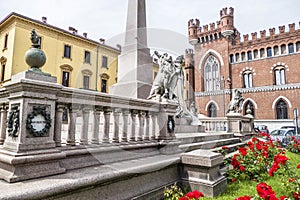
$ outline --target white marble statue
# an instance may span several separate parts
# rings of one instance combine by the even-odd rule
[[[178,107],[176,115],[178,117],[185,117],[190,119],[192,125],[201,125],[201,124],[197,117],[188,110],[184,100],[184,73],[182,67],[184,60],[184,56],[179,56],[173,61],[172,57],[165,52],[162,56],[156,51],[153,53],[158,57],[159,71],[153,83],[148,99],[159,101],[174,101],[178,103]]]

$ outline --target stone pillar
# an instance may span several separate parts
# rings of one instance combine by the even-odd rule
[[[157,118],[157,114],[156,113],[152,113],[151,115],[152,125],[152,129],[151,140],[155,140],[156,138],[156,128]]]
[[[182,154],[181,159],[183,165],[183,169],[181,174],[182,178],[183,187],[186,188],[186,187],[192,190],[197,190],[202,192],[205,197],[215,197],[225,192],[227,185],[227,181],[225,177],[221,175],[220,171],[220,167],[223,163],[223,156],[219,153],[212,152],[209,150],[196,150],[186,153]]]
[[[142,112],[139,112],[138,116],[139,120],[139,130],[138,134],[137,141],[143,141],[144,131],[144,125],[145,117],[146,113],[144,111],[140,111]]]
[[[6,138],[6,133],[7,123],[7,119],[8,105],[5,105],[1,106],[1,112],[0,110],[1,115],[0,126],[1,124],[0,135],[0,145],[4,144],[4,142]]]
[[[131,132],[129,140],[131,142],[135,142],[136,140],[135,136],[136,128],[136,118],[137,112],[136,110],[132,110],[131,113]]]
[[[63,105],[57,105],[56,108],[55,123],[55,127],[54,140],[57,147],[60,147],[61,145],[61,135],[62,123],[63,113],[65,106]]]
[[[77,106],[70,106],[69,111],[69,117],[70,121],[69,122],[69,126],[67,138],[67,145],[75,146],[76,144],[75,140],[76,128],[76,123],[77,113],[79,109],[79,107]]]
[[[128,137],[127,139],[128,135],[127,137],[128,131],[128,117],[130,113],[128,110],[123,110],[122,114],[123,120],[123,125],[122,136],[121,141],[124,142],[128,142]]]
[[[80,144],[83,145],[87,145],[88,143],[88,130],[89,120],[90,108],[86,107],[83,107],[82,111],[83,117],[82,121],[82,125],[80,137]]]
[[[150,139],[150,117],[149,112],[147,112],[145,118],[146,116],[146,128],[144,137],[144,141],[149,141]]]
[[[102,140],[103,143],[109,143],[109,139],[110,123],[110,116],[112,111],[111,108],[107,107],[105,108],[104,109],[104,132]]]
[[[114,132],[112,140],[113,143],[119,143],[119,118],[121,113],[120,109],[114,109],[113,113],[114,119]]]
[[[97,106],[94,110],[94,121],[93,132],[91,142],[93,144],[99,144],[99,133],[100,117],[101,111],[102,109],[98,107]]]
[[[227,119],[227,123],[228,129],[227,127],[227,132],[232,133],[239,133],[237,134],[241,133],[241,125],[242,115],[239,113],[229,113],[226,115]]]

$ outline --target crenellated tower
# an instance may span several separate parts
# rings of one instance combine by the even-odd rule
[[[230,7],[228,11],[228,8],[224,8],[221,10],[220,11],[220,16],[221,28],[221,32],[224,37],[228,37],[233,35],[234,33],[234,8]]]

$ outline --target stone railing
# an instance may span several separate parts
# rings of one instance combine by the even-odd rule
[[[227,118],[225,117],[220,117],[216,118],[199,118],[200,122],[201,122],[203,127],[206,132],[212,132],[227,131]]]

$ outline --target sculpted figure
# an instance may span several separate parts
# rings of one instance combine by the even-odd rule
[[[242,109],[242,106],[244,99],[241,94],[241,92],[237,89],[235,89],[228,107],[227,113],[241,113]]]
[[[32,43],[32,47],[39,48],[40,50],[40,38],[37,34],[34,28],[31,32],[31,37],[30,38]]]

